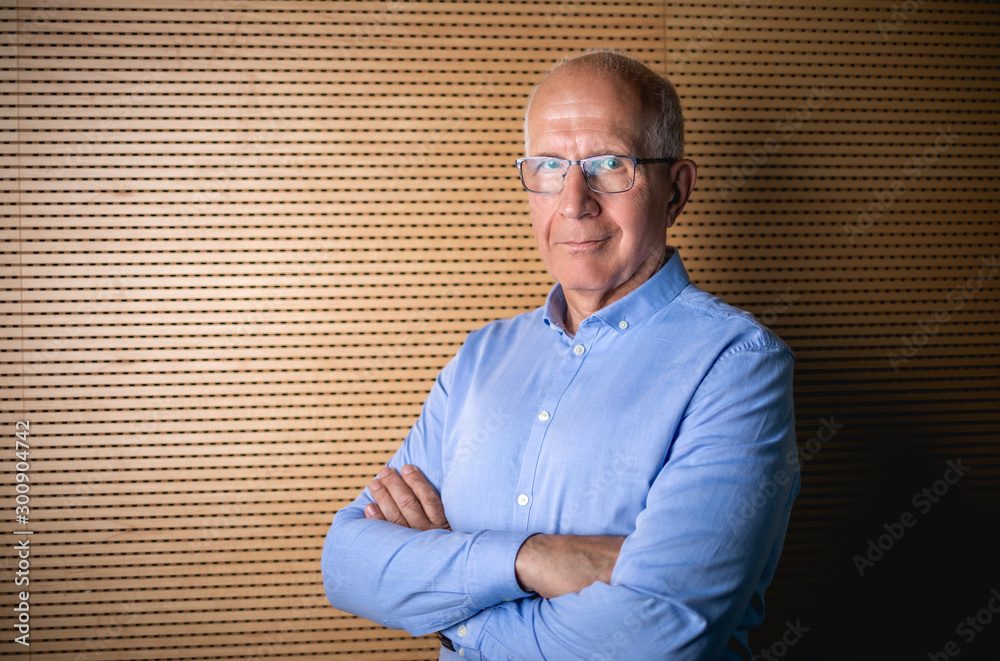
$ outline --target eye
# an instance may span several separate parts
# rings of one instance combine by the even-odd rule
[[[538,160],[537,171],[558,171],[564,168],[564,162],[559,159],[551,158],[543,158]]]
[[[591,174],[600,174],[612,172],[623,168],[623,160],[616,156],[603,156],[597,157],[593,160],[588,162],[588,172]]]

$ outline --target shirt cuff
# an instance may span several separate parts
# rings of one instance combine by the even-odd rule
[[[457,657],[477,661],[482,661],[482,652],[477,649],[484,625],[492,613],[492,609],[479,612],[466,620],[441,631],[440,633],[451,641],[453,648],[452,657],[442,653],[441,659]]]
[[[515,532],[486,530],[479,534],[471,546],[467,558],[466,572],[469,594],[475,606],[481,610],[505,601],[528,597],[533,594],[524,592],[517,583],[515,569],[515,560],[518,552],[524,541],[534,533],[528,532]]]

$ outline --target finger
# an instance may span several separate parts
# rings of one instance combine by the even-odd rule
[[[378,507],[375,503],[369,503],[364,510],[364,514],[365,518],[370,519],[385,520],[385,518]]]
[[[445,514],[443,503],[438,492],[417,467],[412,465],[402,466],[400,473],[403,479],[416,496],[422,507],[425,516],[434,527],[449,528],[449,524]]]
[[[406,519],[400,511],[388,489],[386,489],[381,479],[375,477],[369,485],[369,489],[378,509],[383,516],[383,520],[403,526],[408,526]]]
[[[388,491],[394,505],[399,511],[405,522],[400,524],[418,530],[428,530],[436,526],[427,517],[419,500],[411,488],[396,471],[390,468],[385,468],[378,474],[384,490]],[[389,517],[389,512],[384,513]],[[383,506],[380,500],[379,505]]]

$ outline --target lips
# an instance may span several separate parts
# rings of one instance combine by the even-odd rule
[[[584,249],[597,246],[611,237],[599,237],[601,238],[587,239],[576,239],[559,241],[557,243],[566,247],[574,249]]]

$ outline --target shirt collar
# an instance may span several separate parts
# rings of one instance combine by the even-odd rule
[[[562,289],[561,284],[558,283],[549,291],[543,311],[543,319],[546,325],[562,334],[568,333],[564,325],[564,321],[567,308],[566,301]]]
[[[651,277],[630,293],[595,313],[592,317],[600,320],[620,333],[626,332],[629,327],[642,321],[669,303],[691,282],[687,273],[678,250],[668,245],[668,257],[666,263]],[[543,320],[551,328],[563,334],[568,334],[563,323],[566,311],[566,301],[561,285],[557,283],[548,294],[544,308]]]

